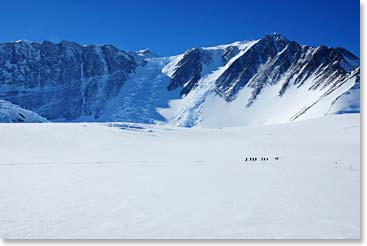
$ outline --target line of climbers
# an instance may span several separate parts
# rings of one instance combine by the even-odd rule
[[[257,157],[246,157],[245,159],[245,163],[246,162],[250,161],[249,162],[257,161]],[[267,157],[262,157],[261,156],[260,161],[267,161],[270,159]],[[279,157],[276,157],[273,159],[278,160],[279,160]]]

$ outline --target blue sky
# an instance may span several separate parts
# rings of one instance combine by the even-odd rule
[[[277,32],[282,34],[291,40],[295,40],[303,44],[337,46],[344,47],[359,56],[359,1],[355,0],[248,0],[97,0],[46,0],[1,0],[0,31],[1,29],[0,42],[27,39],[33,41],[51,40],[57,42],[64,40],[76,41],[84,44],[97,43],[113,44],[124,50],[136,50],[149,48],[159,55],[172,55],[180,53],[189,48],[229,43],[240,40],[253,39],[259,38],[268,33]]]

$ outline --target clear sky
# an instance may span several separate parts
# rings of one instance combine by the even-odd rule
[[[189,48],[222,44],[242,40],[259,38],[268,33],[277,32],[282,34],[289,39],[298,41],[302,44],[337,46],[344,47],[359,56],[359,10],[360,4],[358,0],[185,0],[64,0],[1,0],[0,31],[0,42],[24,39],[35,41],[49,40],[56,42],[67,40],[79,42],[84,44],[97,43],[113,44],[123,50],[136,50],[148,48],[159,55],[172,55],[180,53]]]

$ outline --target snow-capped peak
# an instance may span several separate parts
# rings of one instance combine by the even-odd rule
[[[152,58],[159,57],[149,49],[144,49],[136,51],[136,54],[139,56],[146,58]]]

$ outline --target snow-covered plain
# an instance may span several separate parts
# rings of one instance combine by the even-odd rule
[[[98,239],[102,238],[127,239],[275,239],[359,239],[360,233],[360,114],[332,115],[324,118],[276,125],[209,129],[201,128],[178,128],[166,126],[120,123],[55,123],[33,124],[0,124],[0,237],[6,239]],[[257,157],[257,162],[249,163],[244,161],[246,157]],[[260,157],[268,157],[270,161],[260,161]],[[280,160],[273,160],[278,155]]]

